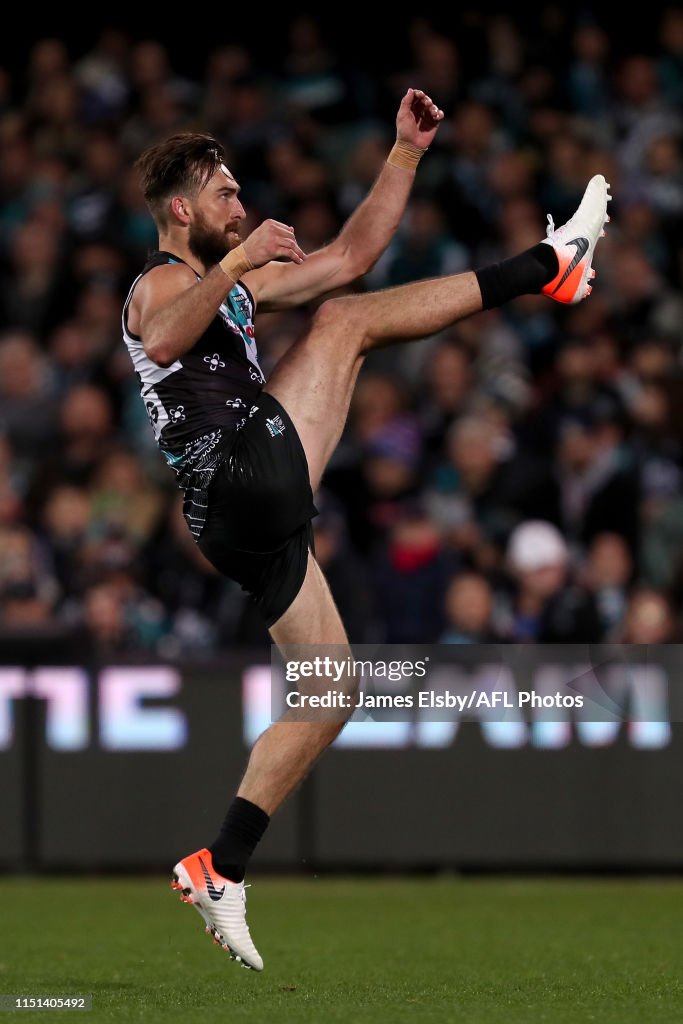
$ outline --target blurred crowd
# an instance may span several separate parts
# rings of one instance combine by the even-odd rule
[[[363,65],[310,17],[292,17],[277,63],[263,67],[257,51],[238,44],[207,46],[201,72],[173,64],[164,43],[107,29],[79,55],[53,37],[35,42],[23,73],[0,69],[0,620],[4,632],[72,629],[87,648],[107,656],[142,650],[168,657],[205,655],[230,645],[266,643],[268,635],[238,586],[217,576],[199,553],[181,517],[181,494],[156,448],[121,334],[121,301],[157,240],[131,165],[144,147],[180,129],[209,130],[225,144],[248,211],[247,232],[268,216],[294,224],[301,247],[310,252],[333,237],[373,183],[391,144],[398,102],[408,85],[427,90],[447,116],[419,171],[414,195],[394,243],[357,289],[378,288],[480,266],[527,248],[544,236],[548,212],[559,225],[572,213],[591,174],[601,172],[612,183],[611,225],[596,254],[597,278],[591,300],[568,309],[534,296],[477,316],[429,340],[384,349],[366,360],[345,433],[317,499],[316,549],[353,642],[667,642],[680,641],[683,600],[683,10],[659,9],[647,44],[623,46],[597,22],[548,10],[529,33],[507,15],[471,16],[446,31],[418,17],[407,23],[402,47],[382,55],[381,71]],[[306,329],[312,310],[260,316],[256,337],[265,374]]]

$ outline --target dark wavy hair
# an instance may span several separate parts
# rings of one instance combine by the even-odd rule
[[[227,162],[225,152],[219,141],[207,134],[185,132],[176,134],[144,151],[134,165],[138,171],[145,200],[158,227],[165,229],[168,225],[167,202],[173,194],[184,194],[195,195],[203,189],[222,163]]]

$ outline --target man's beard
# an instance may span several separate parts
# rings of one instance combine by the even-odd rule
[[[238,237],[208,226],[202,217],[189,227],[188,246],[193,255],[207,268],[215,265],[225,256],[230,249],[240,244]]]

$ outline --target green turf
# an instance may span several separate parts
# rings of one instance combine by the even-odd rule
[[[466,1024],[581,1024],[680,1023],[683,1019],[682,949],[683,884],[677,881],[328,879],[294,880],[257,879],[249,894],[249,925],[267,966],[261,975],[239,968],[204,934],[200,916],[171,893],[166,879],[104,880],[0,878],[0,994],[94,994],[94,1011],[80,1015],[87,1021],[201,1022],[227,1021],[271,1024],[383,1022],[462,1022]],[[73,1012],[1,1014],[0,1019],[74,1019]]]

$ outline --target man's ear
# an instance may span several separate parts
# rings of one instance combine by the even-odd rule
[[[186,201],[183,196],[175,196],[171,199],[170,204],[171,210],[174,216],[180,223],[185,225],[189,224],[190,219],[189,212]]]

